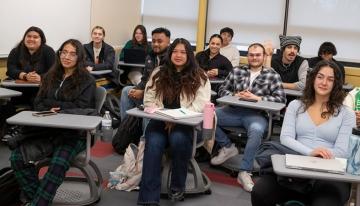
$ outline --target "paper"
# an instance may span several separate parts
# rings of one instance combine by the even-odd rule
[[[170,118],[177,119],[190,118],[194,117],[198,117],[202,116],[203,113],[196,112],[183,108],[180,108],[176,109],[164,109],[155,111],[156,114],[162,115]]]

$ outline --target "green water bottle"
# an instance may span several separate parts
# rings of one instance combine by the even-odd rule
[[[355,96],[355,111],[360,111],[360,89],[359,88],[355,89],[357,90],[357,92]]]

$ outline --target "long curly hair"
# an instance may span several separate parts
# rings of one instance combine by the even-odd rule
[[[301,100],[304,105],[303,108],[304,113],[315,101],[315,94],[314,83],[317,75],[320,70],[324,67],[329,67],[333,69],[334,73],[334,80],[333,87],[330,94],[329,99],[324,106],[326,108],[322,111],[321,115],[322,119],[332,115],[337,116],[345,98],[346,94],[342,87],[344,83],[343,81],[341,72],[338,66],[332,61],[323,60],[318,62],[315,67],[308,75],[305,88]]]
[[[190,43],[185,39],[181,38],[177,38],[169,47],[165,59],[165,63],[161,67],[159,72],[154,75],[152,79],[153,84],[148,87],[152,89],[155,85],[156,99],[162,97],[167,103],[171,104],[178,98],[177,94],[181,94],[181,97],[186,97],[190,101],[194,100],[197,91],[201,85],[201,83],[205,84],[207,80],[207,77],[205,73],[197,64]],[[179,85],[174,78],[177,72],[175,66],[171,60],[172,54],[175,48],[179,44],[184,45],[186,52],[187,60],[181,72],[180,83]]]
[[[80,41],[73,39],[69,39],[62,44],[57,52],[55,64],[52,67],[45,75],[40,87],[38,95],[43,97],[47,95],[47,94],[53,87],[54,82],[57,82],[63,80],[63,76],[65,72],[60,60],[60,53],[64,47],[68,44],[72,45],[76,50],[77,61],[75,67],[76,67],[71,76],[72,78],[69,79],[71,82],[67,88],[63,90],[65,98],[71,99],[73,92],[79,89],[80,83],[87,80],[89,76],[88,72],[85,66],[85,52],[83,47]]]

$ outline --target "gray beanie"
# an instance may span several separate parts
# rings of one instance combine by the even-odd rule
[[[279,35],[280,43],[280,47],[283,48],[287,46],[288,45],[296,45],[300,51],[300,46],[302,39],[300,36],[289,36]]]

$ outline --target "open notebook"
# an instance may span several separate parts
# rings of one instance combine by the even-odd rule
[[[183,108],[180,108],[176,109],[164,109],[158,110],[154,113],[161,115],[171,118],[176,119],[190,118],[195,117],[199,117],[203,115],[203,113],[196,112]]]
[[[346,170],[346,166],[347,160],[343,158],[327,159],[316,157],[300,155],[296,155],[286,154],[285,157],[286,161],[285,162],[285,166],[288,168],[292,168],[299,169],[316,171],[332,173],[340,174],[344,174]]]

